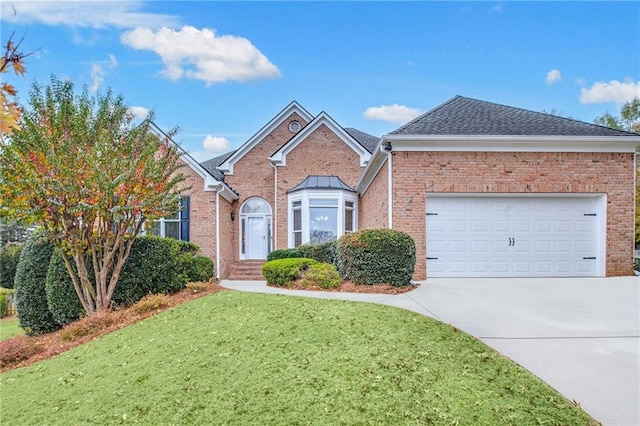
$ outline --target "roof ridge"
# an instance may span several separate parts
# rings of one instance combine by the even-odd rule
[[[435,107],[427,111],[398,128],[390,133],[394,133],[399,132],[403,130],[415,122],[435,112],[445,106],[451,103],[459,98],[466,98],[460,95],[455,95],[455,96]],[[466,99],[471,99],[470,97]]]

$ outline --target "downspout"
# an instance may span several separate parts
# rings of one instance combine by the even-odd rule
[[[215,214],[216,218],[216,233],[215,237],[216,245],[216,279],[219,280],[220,278],[220,235],[219,204],[220,199],[219,195],[221,190],[224,189],[220,185],[216,190],[216,210]]]
[[[272,238],[273,242],[272,246],[272,250],[276,250],[278,247],[277,243],[278,217],[278,197],[277,193],[278,183],[277,185],[278,179],[277,166],[273,162],[269,162],[274,169],[274,212],[272,216],[273,225],[272,234]]]
[[[388,228],[393,230],[393,198],[392,161],[392,147],[390,143],[384,148],[388,159],[388,198]]]

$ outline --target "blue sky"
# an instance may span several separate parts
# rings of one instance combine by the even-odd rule
[[[353,127],[378,136],[388,133],[421,112],[429,111],[457,94],[537,111],[552,111],[588,122],[606,111],[617,113],[622,103],[640,95],[640,2],[243,2],[175,1],[129,2],[119,1],[43,2],[3,1],[1,5],[2,43],[15,31],[16,39],[24,35],[23,51],[40,50],[26,59],[27,75],[21,79],[7,73],[1,76],[17,87],[24,100],[34,79],[44,84],[52,74],[93,90],[112,89],[123,96],[138,114],[153,109],[156,123],[163,129],[181,128],[175,139],[201,162],[240,145],[294,99],[315,115],[324,110],[344,127]]]

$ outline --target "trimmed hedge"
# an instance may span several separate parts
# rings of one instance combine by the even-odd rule
[[[415,242],[408,234],[398,231],[386,229],[367,229],[343,236],[337,243],[337,258],[338,268],[343,276],[357,284],[365,284],[370,285],[384,283],[388,283],[394,286],[402,286],[409,285],[414,271],[416,257]]]
[[[262,265],[262,272],[268,283],[276,285],[283,286],[296,279],[300,278],[302,272],[306,271],[310,266],[319,263],[313,259],[303,258],[285,258],[268,261]]]
[[[300,258],[304,257],[301,251],[297,248],[291,248],[289,249],[281,249],[275,250],[269,253],[267,257],[267,261],[289,258]]]
[[[22,245],[9,245],[4,247],[0,248],[0,287],[7,288],[14,288],[14,280],[16,269],[23,247]]]
[[[15,282],[16,291],[15,296],[17,314],[20,326],[29,334],[37,335],[54,331],[61,327],[48,308],[46,294],[45,285],[48,268],[54,249],[52,244],[39,236],[35,236],[25,245],[16,269]]]
[[[318,263],[310,265],[306,271],[302,275],[302,283],[304,286],[317,285],[323,289],[327,289],[339,287],[342,283],[342,279],[335,266],[328,263]]]
[[[65,325],[80,319],[85,313],[81,303],[78,297],[60,251],[56,249],[51,258],[46,278],[46,294],[48,307],[54,317],[60,324]],[[88,262],[89,266],[88,270],[89,278],[93,281],[93,268],[91,262]],[[75,262],[72,263],[75,269]]]
[[[327,263],[335,265],[337,264],[336,254],[337,240],[332,241],[318,244],[308,244],[300,246],[299,249],[302,255],[301,257],[310,258],[315,260],[321,263]]]
[[[114,293],[113,300],[116,304],[131,305],[142,299],[145,295],[160,293],[172,293],[181,290],[189,280],[189,274],[191,262],[198,248],[195,244],[178,240],[153,236],[144,236],[137,238],[133,245],[129,256],[121,272],[119,280]]]
[[[193,256],[189,262],[187,274],[188,278],[188,282],[208,282],[213,278],[214,274],[214,264],[213,260],[207,257],[203,256]]]

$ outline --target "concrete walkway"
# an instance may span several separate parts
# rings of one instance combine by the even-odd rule
[[[478,338],[538,376],[606,426],[640,426],[640,277],[621,277],[617,278],[505,279],[429,279],[414,290],[400,295],[393,295],[304,291],[269,288],[264,281],[222,281],[221,285],[228,288],[243,291],[378,303],[411,310],[452,325]]]

